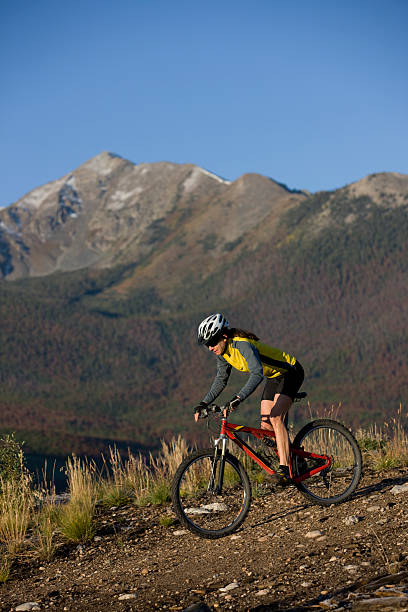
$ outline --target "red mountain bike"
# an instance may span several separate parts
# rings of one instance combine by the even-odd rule
[[[279,461],[274,432],[228,422],[228,416],[223,416],[225,407],[211,405],[202,411],[200,418],[207,418],[210,414],[222,419],[219,436],[214,441],[214,448],[194,452],[181,463],[174,477],[172,485],[172,499],[175,511],[182,523],[193,533],[206,538],[219,538],[230,534],[242,524],[249,512],[252,496],[250,479],[244,466],[227,448],[228,440],[235,444],[251,459],[267,474],[274,474]],[[346,427],[332,419],[317,419],[308,423],[299,431],[290,447],[290,459],[289,466],[292,482],[303,495],[314,503],[323,506],[345,502],[357,488],[362,473],[362,456],[356,439]],[[240,437],[243,433],[262,441],[256,450]],[[296,400],[305,397],[307,393],[298,393]]]

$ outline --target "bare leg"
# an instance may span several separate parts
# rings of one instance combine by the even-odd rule
[[[284,423],[285,417],[292,403],[292,399],[289,396],[281,394],[276,394],[274,400],[261,400],[261,428],[275,431],[278,452],[281,466],[282,465],[288,466],[289,460],[289,439],[288,432]]]

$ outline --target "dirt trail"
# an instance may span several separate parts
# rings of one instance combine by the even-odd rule
[[[288,488],[254,499],[249,516],[238,533],[216,541],[202,539],[187,532],[178,522],[167,528],[159,524],[160,518],[171,513],[171,506],[140,508],[132,506],[100,511],[97,536],[90,544],[61,548],[56,559],[49,563],[22,563],[10,582],[0,585],[0,610],[9,611],[26,602],[36,602],[39,609],[52,609],[60,611],[183,610],[195,603],[196,610],[300,610],[323,609],[384,610],[389,609],[408,610],[408,469],[400,469],[381,474],[366,473],[353,499],[339,506],[326,508],[310,505],[295,488]],[[368,599],[374,596],[379,607],[370,607]],[[385,608],[384,596],[392,607]]]

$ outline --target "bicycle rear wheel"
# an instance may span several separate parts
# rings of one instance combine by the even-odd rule
[[[341,424],[329,419],[318,419],[309,423],[298,432],[292,446],[317,455],[325,455],[332,459],[331,466],[296,484],[300,492],[310,500],[319,505],[327,506],[345,501],[356,489],[360,480],[362,471],[362,456],[357,442],[351,432]],[[317,457],[303,457],[292,454],[292,466],[295,477],[322,466],[325,461]]]
[[[236,530],[246,518],[250,507],[251,499],[251,488],[249,479],[242,465],[234,456],[227,452],[225,456],[222,490],[218,492],[219,472],[222,465],[222,459],[220,451],[215,456],[215,448],[194,453],[185,459],[180,465],[174,477],[172,485],[172,499],[175,511],[181,522],[192,532],[202,537],[211,539],[225,536]]]

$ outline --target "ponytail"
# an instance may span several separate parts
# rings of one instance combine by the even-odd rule
[[[222,331],[226,334],[228,338],[230,338],[238,336],[238,337],[242,337],[257,341],[260,340],[258,336],[252,332],[239,328],[229,328]]]

